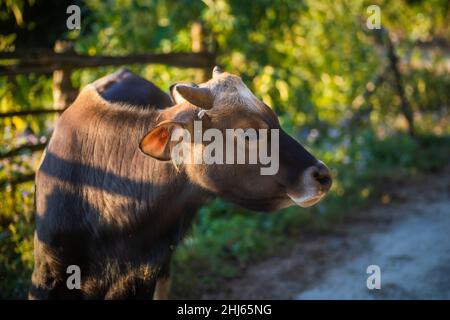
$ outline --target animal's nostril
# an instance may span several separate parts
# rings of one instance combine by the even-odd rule
[[[329,171],[327,167],[321,163],[319,165],[318,163],[316,170],[313,171],[312,175],[315,180],[322,186],[326,188],[326,187],[330,187],[332,182]]]
[[[313,177],[316,179],[319,179],[320,177],[320,175],[318,171],[314,171],[313,173]]]
[[[320,177],[316,178],[319,183],[323,186],[326,186],[330,184],[331,182],[331,178],[328,176],[318,176]]]

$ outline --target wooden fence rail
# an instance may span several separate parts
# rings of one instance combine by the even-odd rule
[[[0,118],[5,118],[17,116],[21,116],[34,115],[32,116],[41,115],[55,113],[61,113],[65,110],[63,109],[36,109],[32,110],[16,111],[15,111],[0,113]]]
[[[15,156],[20,155],[25,151],[33,152],[42,150],[46,147],[46,143],[39,143],[37,144],[26,144],[10,150],[6,152],[2,153],[0,153],[0,160],[2,160],[6,158],[10,158]]]
[[[4,180],[0,180],[0,189],[2,189],[9,185],[13,186],[13,187],[19,184],[21,184],[27,182],[33,181],[35,177],[35,173],[34,172],[32,173],[25,174],[15,178]]]
[[[79,54],[70,52],[66,53],[58,53],[46,50],[34,49],[33,50],[10,52],[0,52],[0,60],[11,60],[10,65],[0,66],[0,76],[5,75],[12,75],[34,73],[50,73],[55,70],[68,69],[87,68],[105,66],[115,66],[129,64],[161,64],[183,68],[211,68],[214,64],[215,58],[214,54],[206,52],[187,53],[137,54],[132,54],[124,56],[92,56]]]

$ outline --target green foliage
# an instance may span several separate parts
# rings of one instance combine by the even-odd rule
[[[324,201],[309,210],[293,207],[270,214],[250,212],[219,200],[203,208],[191,233],[178,250],[175,259],[175,297],[197,297],[203,289],[216,289],[218,277],[227,279],[234,276],[251,261],[288,245],[290,236],[300,230],[324,231],[356,208],[378,199],[387,186],[422,171],[436,171],[449,162],[448,114],[450,82],[445,51],[437,49],[427,50],[415,45],[419,42],[448,41],[450,11],[446,0],[419,1],[317,0],[244,1],[232,0],[177,1],[161,0],[89,0],[79,3],[82,7],[82,31],[68,32],[64,31],[64,11],[53,10],[51,23],[43,18],[50,17],[43,9],[49,2],[0,0],[0,27],[10,22],[16,25],[0,28],[0,51],[29,46],[51,47],[55,38],[74,39],[76,52],[92,55],[119,55],[132,53],[191,51],[191,23],[200,20],[206,28],[207,50],[217,50],[217,61],[228,71],[239,74],[250,88],[279,114],[282,126],[330,166],[335,177],[332,192]],[[32,183],[16,185],[6,184],[2,187],[0,206],[0,298],[24,298],[32,269],[33,194]],[[417,138],[413,139],[402,133],[405,128],[391,74],[363,106],[371,108],[370,116],[353,129],[348,125],[351,115],[359,111],[352,105],[355,98],[362,94],[386,61],[371,32],[365,29],[366,7],[377,3],[381,8],[383,26],[390,31],[400,57],[406,97],[416,114]],[[52,79],[48,76],[30,75],[0,77],[0,112],[52,107]],[[25,143],[45,142],[54,125],[54,116],[0,118],[1,154]],[[166,90],[172,82],[194,80],[195,70],[173,68],[161,65],[133,66],[128,67]],[[0,160],[0,181],[31,173],[37,166],[40,155],[24,153],[11,159]],[[117,68],[103,67],[74,71],[72,79],[75,86],[80,87]],[[64,8],[67,2],[59,1],[57,8]]]
[[[30,185],[23,185],[14,190],[8,189],[3,191],[2,200],[0,203],[0,299],[13,298],[25,298],[29,285],[31,272],[33,264],[33,254],[34,209],[34,197],[30,191]]]

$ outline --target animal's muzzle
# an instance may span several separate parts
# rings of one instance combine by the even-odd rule
[[[308,207],[313,205],[320,201],[326,194],[330,189],[332,184],[332,180],[330,172],[328,168],[319,160],[315,165],[309,167],[305,170],[300,178],[298,190],[289,192],[288,195],[294,202],[303,207]]]

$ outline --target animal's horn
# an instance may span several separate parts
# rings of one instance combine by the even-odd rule
[[[223,69],[219,66],[215,66],[212,73],[213,79],[216,76],[221,74],[222,72],[223,74]]]
[[[211,109],[213,106],[214,98],[211,92],[208,88],[204,87],[194,87],[182,85],[176,85],[175,90],[185,99],[192,104],[198,107],[205,109]]]
[[[186,82],[182,81],[184,82],[179,82],[172,84],[169,88],[170,95],[172,99],[173,102],[177,104],[180,103],[185,100],[175,89],[176,86],[184,85],[187,86],[198,87],[198,85],[192,82]]]

